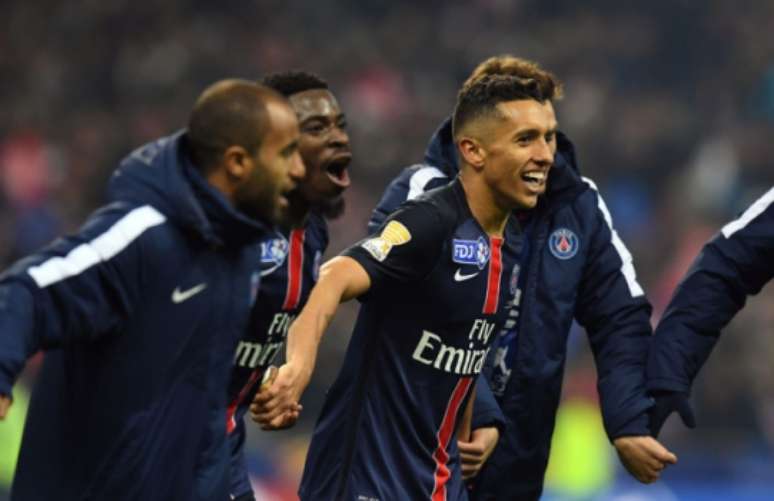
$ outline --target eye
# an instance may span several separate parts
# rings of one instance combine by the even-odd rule
[[[302,131],[304,134],[318,135],[322,134],[326,129],[324,125],[318,122],[307,124],[303,126]]]
[[[556,133],[554,132],[550,132],[545,135],[545,141],[548,143],[552,143],[556,138]]]

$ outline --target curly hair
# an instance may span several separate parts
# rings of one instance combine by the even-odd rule
[[[514,74],[485,74],[476,79],[469,79],[459,92],[452,120],[453,133],[456,138],[465,125],[483,116],[493,116],[498,114],[497,105],[502,102],[530,99],[542,103],[552,99],[555,94],[556,87],[552,85],[548,86],[544,85],[544,81],[529,77],[524,77]]]
[[[329,89],[327,82],[315,74],[303,71],[287,71],[266,75],[261,81],[262,84],[273,89],[286,97],[304,91],[318,89]]]

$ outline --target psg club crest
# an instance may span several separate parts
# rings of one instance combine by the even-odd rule
[[[557,258],[561,260],[567,260],[573,257],[577,254],[579,247],[579,240],[574,232],[566,228],[559,228],[550,235],[548,242],[550,252]]]
[[[488,243],[483,237],[479,237],[478,240],[453,239],[453,253],[452,260],[457,263],[464,264],[477,265],[479,269],[483,269],[489,260],[490,254]]]

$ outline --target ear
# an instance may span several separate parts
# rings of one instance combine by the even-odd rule
[[[469,137],[463,137],[458,141],[457,145],[459,153],[463,161],[478,170],[483,169],[486,157],[486,151],[481,143],[476,139]]]
[[[252,159],[244,147],[235,145],[227,148],[223,154],[223,161],[226,168],[227,175],[233,180],[240,181],[245,178],[249,174],[252,167]]]

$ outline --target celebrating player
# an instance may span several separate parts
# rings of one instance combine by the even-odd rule
[[[261,243],[261,281],[256,302],[247,331],[237,346],[229,390],[229,405],[227,413],[227,427],[232,454],[231,491],[232,499],[243,501],[254,499],[246,468],[244,453],[245,427],[243,417],[258,387],[257,382],[282,346],[290,324],[304,305],[317,278],[321,257],[328,244],[328,228],[323,216],[335,219],[342,213],[344,204],[342,193],[349,186],[348,167],[351,155],[345,117],[327,84],[317,76],[304,72],[289,72],[270,75],[264,78],[262,83],[287,97],[298,117],[300,126],[299,151],[306,168],[306,175],[295,190],[288,194],[290,205],[285,218],[271,238]]]
[[[645,393],[645,367],[651,330],[649,320],[651,308],[636,280],[632,258],[612,226],[610,215],[594,183],[579,175],[573,145],[561,132],[557,132],[554,165],[546,174],[532,174],[516,180],[528,186],[537,184],[546,189],[535,208],[519,211],[525,228],[525,247],[519,262],[521,272],[515,277],[519,300],[514,315],[494,344],[494,354],[484,373],[508,422],[498,440],[492,425],[478,414],[492,415],[491,406],[478,391],[473,421],[475,443],[461,442],[469,470],[476,473],[487,460],[476,481],[472,497],[487,500],[540,498],[561,388],[568,333],[574,317],[587,329],[597,365],[598,384],[605,427],[627,469],[640,481],[654,481],[663,467],[677,459],[649,436],[647,409],[653,404]],[[389,185],[368,226],[376,227],[404,201],[421,195],[426,190],[447,184],[457,173],[460,162],[450,119],[435,132],[426,153],[424,164],[408,167]],[[549,99],[561,97],[558,79],[532,62],[508,55],[489,58],[478,65],[463,86],[463,90],[488,75],[505,74],[535,83]],[[527,146],[536,139],[534,132],[514,133],[510,140]]]
[[[509,76],[492,76],[479,81],[461,91],[454,115],[454,135],[462,162],[458,180],[407,204],[390,217],[378,232],[326,264],[308,303],[289,333],[287,359],[272,387],[256,397],[261,404],[258,419],[275,427],[286,423],[285,409],[292,409],[310,378],[319,340],[339,302],[358,296],[362,305],[342,370],[327,398],[313,437],[300,490],[301,499],[466,499],[455,439],[456,426],[476,377],[483,367],[489,346],[513,315],[518,302],[516,284],[520,272],[519,259],[525,244],[523,228],[513,209],[533,209],[545,188],[544,180],[554,158],[556,123],[550,99],[536,83]],[[527,135],[521,142],[512,140],[516,135]]]
[[[11,386],[27,359],[39,349],[48,350],[30,404],[12,495],[13,499],[207,500],[228,498],[229,456],[222,418],[227,405],[225,392],[236,342],[248,321],[256,278],[260,272],[257,245],[288,204],[287,195],[305,173],[298,151],[298,122],[291,106],[276,92],[251,82],[227,79],[211,86],[197,99],[186,130],[141,147],[124,160],[110,182],[110,203],[94,213],[76,235],[63,238],[36,254],[20,261],[2,276],[0,290],[0,418],[10,406]]]

